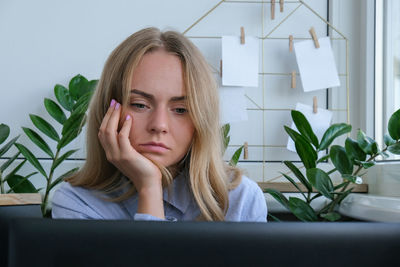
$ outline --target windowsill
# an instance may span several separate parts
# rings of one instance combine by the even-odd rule
[[[354,218],[368,221],[387,222],[400,222],[400,197],[393,197],[381,196],[366,194],[360,194],[352,193],[346,198],[342,202],[339,209],[339,212],[344,215]]]

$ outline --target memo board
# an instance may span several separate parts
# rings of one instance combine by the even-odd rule
[[[222,35],[240,35],[240,27],[243,26],[247,36],[256,36],[260,42],[259,88],[246,88],[246,93],[248,121],[243,122],[231,123],[231,140],[224,159],[229,159],[236,149],[247,142],[249,155],[248,159],[240,158],[238,165],[254,180],[261,183],[276,182],[283,180],[279,172],[286,172],[281,161],[286,160],[300,162],[297,154],[286,149],[288,137],[282,126],[291,124],[290,110],[294,109],[297,102],[312,106],[313,96],[317,97],[319,107],[333,111],[332,123],[344,122],[350,123],[349,112],[348,39],[328,21],[328,9],[329,1],[312,0],[306,1],[235,1],[221,0],[182,32],[195,43],[203,53],[214,71],[215,77],[220,80],[220,51]],[[289,35],[293,35],[293,42],[312,39],[309,33],[311,27],[315,28],[318,37],[330,36],[335,59],[341,83],[340,87],[308,92],[303,92],[298,69],[294,53],[289,51]],[[296,88],[291,88],[291,79],[293,70],[296,74]],[[319,14],[326,11],[325,16]],[[210,27],[210,23],[216,27]]]

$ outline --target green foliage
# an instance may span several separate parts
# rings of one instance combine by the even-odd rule
[[[301,190],[293,177],[282,173],[285,178],[296,187],[303,197],[303,199],[292,197],[288,199],[279,191],[272,189],[266,189],[265,192],[269,194],[299,219],[303,221],[336,221],[341,218],[340,214],[336,212],[338,206],[345,197],[352,192],[352,188],[348,189],[350,184],[359,183],[361,171],[369,168],[375,165],[375,158],[380,155],[384,157],[388,156],[387,151],[400,156],[400,109],[391,116],[388,125],[388,129],[389,135],[384,135],[384,142],[386,146],[380,150],[376,141],[366,135],[362,130],[358,130],[356,141],[347,136],[344,147],[339,145],[332,145],[338,137],[351,132],[351,125],[340,123],[331,125],[325,132],[319,141],[306,118],[301,112],[292,110],[291,115],[298,132],[286,126],[283,127],[295,144],[296,151],[305,169],[306,176],[301,172],[299,168],[289,161],[283,162],[290,170],[301,184],[305,186],[305,191]],[[322,196],[326,197],[330,201],[317,211],[310,204],[314,200]],[[326,172],[317,166],[326,160],[330,160],[334,167],[331,171]],[[341,184],[334,186],[330,175],[336,172],[340,173],[343,179]],[[318,159],[318,152],[326,150],[327,154]]]
[[[222,135],[223,139],[224,151],[223,150],[224,154],[229,144],[230,140],[229,131],[230,133],[230,124],[224,124],[221,128]],[[234,153],[229,162],[229,165],[234,166],[236,166],[239,160],[241,154],[243,150],[244,146],[240,146]]]
[[[10,170],[9,169],[10,167],[15,161],[20,154],[19,151],[5,161],[4,163],[0,165],[0,194],[11,193],[33,193],[37,191],[33,184],[27,179],[32,175],[36,173],[25,176],[17,175],[18,170],[26,163],[23,161],[19,164]],[[10,130],[9,126],[4,124],[0,124],[0,144],[2,144],[8,139],[10,134]],[[15,143],[19,137],[19,136],[13,138],[0,148],[0,157],[7,153],[10,149]],[[5,188],[6,182],[9,187],[8,191]]]
[[[32,122],[36,129],[35,130],[27,127],[22,127],[25,134],[34,144],[51,158],[52,162],[50,169],[46,171],[40,163],[37,156],[29,150],[26,146],[16,143],[15,145],[19,151],[26,159],[46,180],[46,185],[42,207],[42,212],[44,216],[49,216],[48,201],[48,197],[51,190],[53,188],[65,178],[73,174],[78,169],[76,168],[68,171],[58,177],[54,177],[56,168],[60,166],[66,159],[75,153],[78,149],[72,149],[62,153],[64,148],[79,135],[86,121],[86,113],[90,99],[97,83],[97,80],[89,81],[81,75],[77,75],[70,80],[68,89],[61,85],[56,85],[54,89],[54,94],[57,101],[47,98],[44,99],[44,107],[54,121],[47,121],[43,118],[37,115],[31,114],[29,115]],[[17,189],[24,188],[30,187],[19,183],[28,180],[17,176],[12,183],[18,185]],[[56,148],[54,152],[48,143],[45,139],[47,137],[56,144]],[[62,125],[61,133],[56,130],[56,125]]]

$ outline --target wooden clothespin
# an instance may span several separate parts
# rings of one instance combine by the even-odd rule
[[[291,88],[296,88],[296,71],[292,71],[291,76]]]
[[[280,12],[283,12],[284,10],[284,0],[280,0]]]
[[[240,38],[242,46],[244,43],[245,45],[245,36],[244,27],[239,28],[241,29],[241,37]]]
[[[289,35],[289,52],[293,52],[293,35]]]
[[[222,69],[223,71],[222,64],[222,58],[220,61],[220,74],[219,72],[220,76],[221,78],[222,76]]]
[[[243,158],[246,159],[248,159],[248,142],[245,142],[244,145],[244,154]]]
[[[315,115],[318,111],[318,107],[317,98],[315,95],[313,98],[313,112]]]
[[[313,40],[314,40],[314,43],[316,48],[320,48],[320,47],[317,36],[315,32],[315,31],[314,27],[311,27],[309,31],[311,35]]]
[[[275,18],[275,0],[271,0],[271,19],[274,20]]]

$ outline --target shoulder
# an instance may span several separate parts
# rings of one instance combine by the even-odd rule
[[[266,221],[267,211],[266,200],[264,194],[261,189],[256,182],[243,175],[241,182],[238,186],[229,192],[229,207],[227,215],[231,215],[237,219],[241,221]]]
[[[121,209],[120,205],[107,200],[107,196],[102,192],[77,186],[73,186],[69,183],[65,182],[57,189],[52,198],[52,214],[53,218],[69,218],[92,219],[110,219],[116,217],[118,217]]]
[[[243,175],[240,183],[237,187],[230,191],[230,194],[245,197],[249,197],[255,194],[256,193],[262,193],[262,191],[261,189],[256,182],[252,180],[246,176]]]

